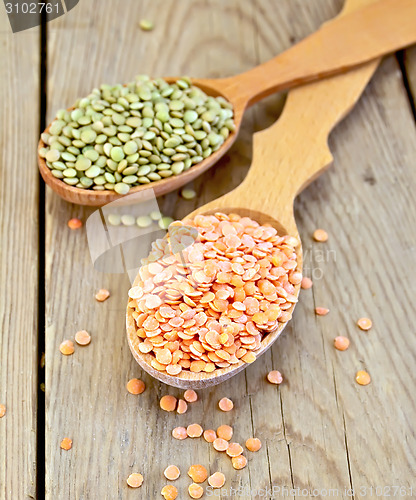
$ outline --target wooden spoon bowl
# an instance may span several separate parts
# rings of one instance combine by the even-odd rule
[[[231,147],[237,136],[245,109],[252,104],[273,93],[319,79],[345,72],[353,67],[402,48],[416,42],[416,2],[412,0],[380,0],[350,14],[340,16],[327,23],[316,32],[271,60],[246,72],[229,78],[219,79],[192,79],[192,83],[213,96],[222,96],[234,105],[235,132],[231,133],[220,149],[204,160],[181,174],[132,188],[129,194],[152,189],[156,196],[163,195],[188,183],[214,165]],[[81,205],[102,206],[124,196],[110,190],[98,191],[73,187],[54,177],[43,159],[38,155],[38,164],[42,178],[56,193],[67,201]],[[46,145],[40,139],[39,149]],[[167,81],[174,82],[177,78],[168,78]],[[129,203],[128,195],[125,203]]]
[[[143,353],[139,350],[139,345],[142,341],[137,335],[137,329],[135,321],[133,317],[133,310],[127,306],[126,318],[127,336],[129,345],[134,357],[141,367],[151,375],[164,383],[181,388],[187,388],[200,389],[221,383],[244,369],[248,364],[242,361],[225,368],[216,369],[213,373],[195,373],[188,370],[183,370],[178,376],[171,376],[164,372],[160,372],[151,366],[151,362],[154,358],[154,355]],[[287,235],[288,233],[279,222],[272,219],[267,215],[256,211],[240,208],[228,208],[222,207],[221,198],[191,213],[189,217],[193,217],[198,214],[209,215],[219,211],[227,214],[234,213],[252,218],[261,224],[268,223],[272,225],[277,231],[279,236]],[[278,337],[286,326],[287,323],[278,323],[278,327],[274,330],[265,334],[261,342],[261,346],[256,352],[257,357],[264,353]],[[297,247],[298,265],[297,270],[301,272],[302,268],[302,255],[301,246]],[[300,285],[296,285],[294,295],[299,296]],[[140,276],[138,274],[133,285],[136,286],[140,280]],[[295,306],[295,303],[287,312],[292,313]]]

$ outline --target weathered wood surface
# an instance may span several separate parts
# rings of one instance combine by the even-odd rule
[[[39,126],[39,29],[35,28],[20,34],[13,34],[2,6],[0,11],[0,90],[2,97],[2,104],[0,136],[0,283],[0,404],[6,405],[6,415],[0,421],[0,498],[34,498],[36,493],[36,471],[38,363],[37,349],[38,341],[38,235],[39,231],[38,174],[36,170],[36,158],[33,153],[38,140]]]
[[[292,321],[270,351],[244,372],[217,387],[200,392],[200,400],[189,407],[185,416],[161,412],[157,402],[164,393],[180,395],[181,391],[159,384],[140,370],[130,354],[125,337],[124,316],[129,281],[126,275],[104,274],[92,268],[85,229],[70,231],[65,224],[73,215],[86,220],[93,210],[70,205],[46,190],[46,426],[38,440],[45,443],[46,475],[38,480],[48,500],[107,498],[157,499],[164,484],[163,469],[172,462],[181,467],[182,477],[176,482],[182,498],[187,498],[187,468],[193,463],[202,463],[212,471],[221,470],[227,475],[226,489],[278,487],[339,490],[337,498],[352,498],[344,489],[354,487],[356,499],[368,497],[361,488],[396,486],[415,487],[416,462],[414,367],[416,356],[414,286],[415,247],[416,127],[397,60],[392,56],[383,62],[355,110],[337,128],[329,141],[336,165],[300,195],[296,203],[296,216],[305,251],[305,274],[314,278],[313,290],[303,291]],[[160,0],[150,1],[82,0],[70,13],[48,24],[47,55],[47,119],[101,82],[127,81],[139,72],[156,75],[187,74],[203,77],[220,77],[243,71],[272,57],[309,33],[341,10],[341,0],[257,0],[253,2],[234,0]],[[3,113],[0,198],[2,219],[0,385],[0,400],[9,410],[0,423],[0,499],[35,497],[37,358],[38,206],[34,155],[38,122],[39,58],[38,30],[12,36],[1,20]],[[275,121],[285,100],[282,95],[269,98],[246,113],[239,140],[222,162],[196,181],[197,201],[185,201],[175,192],[159,200],[163,213],[179,218],[241,183],[250,164],[252,134]],[[213,429],[222,423],[232,423],[236,442],[256,434],[264,445],[258,454],[249,454],[249,467],[237,473],[228,459],[202,440],[173,441],[171,428],[195,422]],[[85,328],[93,335],[91,345],[77,348],[73,356],[62,357],[58,344]],[[143,378],[148,388],[139,397],[128,394],[124,386],[131,377]],[[416,51],[410,50],[405,58],[411,89],[416,90]],[[331,341],[340,333],[351,337],[351,348],[346,352],[335,351]],[[129,473],[138,471],[146,477],[141,490],[132,490],[125,484]],[[271,368],[282,370],[286,382],[278,388],[264,381]],[[353,378],[358,369],[367,369],[374,380],[368,387],[357,386]],[[314,243],[310,235],[316,227],[323,227],[331,234],[327,244]],[[225,395],[234,399],[235,409],[226,415],[217,409],[217,401]],[[366,334],[354,325],[360,316],[372,317],[375,327]],[[111,299],[101,304],[94,301],[94,292],[101,287],[111,289]],[[155,31],[144,33],[137,27],[141,18],[156,19]],[[12,173],[12,164],[30,180],[26,190]],[[58,447],[62,437],[73,438],[73,449],[67,453]],[[312,309],[320,304],[332,310],[327,317],[315,317]],[[14,139],[18,131],[26,139],[24,148]],[[37,104],[33,110],[26,104],[30,98]],[[234,498],[263,498],[256,494]],[[13,108],[19,118],[9,116]]]

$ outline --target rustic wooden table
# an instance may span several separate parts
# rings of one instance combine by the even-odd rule
[[[415,305],[416,125],[416,50],[385,59],[355,110],[338,126],[330,141],[336,165],[297,198],[296,214],[306,253],[305,274],[314,277],[313,290],[303,291],[293,319],[271,350],[245,371],[220,386],[205,390],[184,416],[159,411],[158,399],[165,394],[181,395],[180,391],[158,383],[141,371],[131,356],[125,337],[124,314],[129,281],[125,275],[99,273],[91,264],[85,230],[70,231],[65,223],[74,216],[85,220],[93,211],[64,202],[39,181],[35,152],[40,129],[57,111],[102,82],[127,81],[138,73],[216,77],[238,73],[272,57],[309,33],[340,10],[341,0],[142,0],[83,0],[66,15],[41,27],[12,35],[3,9],[0,13],[2,122],[0,164],[1,259],[0,276],[0,402],[8,408],[0,423],[0,499],[46,498],[51,499],[160,499],[164,468],[173,462],[181,467],[180,498],[187,498],[187,467],[196,462],[227,474],[226,493],[240,486],[246,490],[233,498],[279,498],[285,495],[282,487],[310,490],[290,492],[286,496],[324,498],[326,490],[338,491],[337,498],[399,496],[416,495],[416,454],[414,369],[416,358]],[[252,134],[274,122],[283,106],[284,96],[278,94],[248,111],[239,140],[222,162],[196,181],[197,200],[185,201],[175,192],[159,200],[163,213],[181,218],[195,207],[226,192],[241,182],[250,166]],[[229,460],[202,440],[173,441],[170,434],[173,427],[194,422],[211,429],[222,423],[233,424],[238,442],[254,434],[264,442],[260,453],[250,455],[247,469],[234,471]],[[92,344],[65,358],[59,352],[59,344],[80,328],[91,331]],[[143,378],[148,389],[139,397],[129,395],[124,386],[131,377]],[[278,388],[265,382],[265,376],[272,368],[282,370],[286,381]],[[311,232],[321,225],[331,234],[327,245],[312,243]],[[353,343],[347,352],[337,352],[332,345],[334,336],[348,335]],[[125,478],[136,470],[146,478],[140,490],[128,489]],[[358,369],[368,369],[373,381],[368,387],[357,386],[353,378]],[[235,411],[225,415],[217,409],[217,401],[225,395],[234,399]],[[354,325],[360,316],[372,317],[375,327],[366,334]],[[111,298],[101,305],[94,300],[94,292],[101,287],[111,289]],[[153,32],[142,32],[137,25],[141,17],[156,20]],[[316,318],[312,309],[320,304],[332,310],[326,318]],[[60,440],[67,435],[73,439],[73,449],[67,453],[59,448]],[[275,494],[254,491],[275,485]],[[47,353],[45,369],[39,362],[43,350]],[[39,387],[45,381],[46,393]]]

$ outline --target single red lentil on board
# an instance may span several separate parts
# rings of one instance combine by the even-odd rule
[[[316,229],[313,234],[313,237],[315,241],[320,242],[325,242],[327,241],[329,237],[327,232],[325,230],[321,229]]]
[[[301,283],[301,288],[304,289],[310,289],[313,285],[313,283],[311,279],[307,277],[303,277]]]
[[[356,381],[359,385],[363,385],[364,386],[370,384],[371,380],[371,378],[369,374],[365,371],[361,370],[356,373]]]
[[[69,220],[67,224],[70,229],[75,230],[81,228],[83,224],[81,220],[77,218],[73,218]]]
[[[6,413],[6,406],[2,404],[0,404],[0,418],[4,417]]]
[[[233,402],[228,398],[225,397],[221,399],[218,404],[219,408],[224,412],[228,412],[232,410],[234,406]]]
[[[349,339],[343,336],[339,336],[334,339],[334,346],[337,350],[342,351],[343,351],[347,350],[350,344],[350,343]]]
[[[329,309],[324,307],[316,307],[315,310],[316,315],[323,316],[325,316],[329,313]]]
[[[143,481],[143,475],[139,473],[132,473],[127,479],[127,484],[132,488],[138,488],[142,485]]]
[[[278,371],[276,370],[272,370],[274,371],[270,371],[267,376],[267,381],[268,379],[269,383],[278,385],[282,383],[283,382],[283,378],[282,374]]]
[[[370,330],[372,326],[372,322],[371,319],[363,317],[358,320],[357,323],[358,326],[361,330],[366,331]]]
[[[95,294],[95,298],[98,302],[102,302],[106,300],[110,297],[110,293],[109,290],[105,289],[101,289]]]
[[[62,439],[62,440],[60,444],[60,448],[67,451],[71,449],[72,447],[72,441],[71,439],[66,437],[67,438]]]

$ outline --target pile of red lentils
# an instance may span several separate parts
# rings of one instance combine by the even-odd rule
[[[138,345],[141,353],[151,353],[153,357],[151,364],[155,369],[166,372],[170,375],[177,375],[183,370],[210,373],[219,368],[226,368],[241,362],[250,363],[254,361],[264,335],[291,319],[291,311],[297,300],[297,285],[301,284],[302,276],[297,270],[297,260],[296,249],[299,243],[295,237],[278,235],[276,229],[268,225],[261,225],[250,218],[232,214],[217,213],[213,215],[198,215],[191,220],[177,221],[170,226],[168,236],[154,243],[150,254],[140,269],[140,282],[129,291],[129,303],[137,328],[137,335],[143,341]]]

